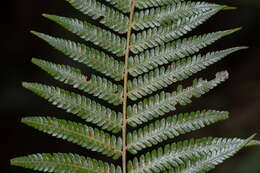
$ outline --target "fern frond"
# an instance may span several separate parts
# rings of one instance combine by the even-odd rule
[[[135,7],[138,9],[144,9],[153,7],[157,7],[161,6],[170,5],[184,1],[185,0],[135,0]],[[131,4],[131,0],[104,0],[106,1],[112,5],[119,10],[125,13],[126,13],[130,12]]]
[[[68,2],[76,9],[83,13],[84,14],[89,16],[93,19],[98,21],[106,26],[111,29],[119,33],[126,33],[128,29],[129,18],[120,12],[113,9],[105,5],[100,3],[95,0],[65,0]],[[100,20],[97,19],[102,19]]]
[[[125,13],[126,13],[130,12],[131,4],[131,0],[104,0],[106,1],[119,10]]]
[[[97,129],[92,128],[82,124],[70,121],[62,120],[50,117],[27,117],[22,119],[22,122],[27,125],[36,129],[44,132],[50,134],[55,137],[60,138],[79,145],[87,149],[94,151],[99,152],[109,157],[113,157],[113,159],[118,159],[121,155],[122,143],[122,139],[109,134]]]
[[[253,146],[260,146],[260,141],[255,140],[251,140],[246,146],[248,147]]]
[[[81,63],[83,63],[101,73],[107,76],[112,78],[117,81],[122,80],[123,78],[124,65],[123,62],[120,62],[111,57],[103,52],[97,50],[86,46],[82,44],[67,40],[50,36],[45,34],[33,31],[31,31],[33,34],[42,39],[52,46],[66,55],[72,58],[72,59]]]
[[[45,153],[41,154],[35,154],[27,156],[22,157],[18,157],[11,160],[11,165],[22,167],[34,170],[46,172],[61,173],[84,173],[88,172],[95,173],[120,173],[122,172],[121,167],[106,163],[106,162],[96,160],[88,157],[86,158],[82,156],[76,154],[56,153],[52,154]]]
[[[186,79],[192,75],[219,61],[230,54],[239,50],[247,48],[248,47],[236,47],[220,51],[207,53],[205,56],[199,55],[180,60],[175,63],[170,64],[166,70],[165,67],[158,68],[153,71],[149,72],[149,73],[134,79],[128,82],[128,92],[130,100],[136,100],[154,92],[158,90],[168,86],[176,82]]]
[[[160,26],[164,24],[167,24],[180,19],[190,17],[194,15],[199,15],[214,9],[217,8],[217,9],[221,6],[216,4],[203,2],[196,2],[186,1],[188,2],[184,2],[174,3],[171,5],[158,8],[154,8],[145,10],[138,12],[136,12],[134,16],[133,29],[138,30],[136,31],[142,30],[146,28],[152,28]]]
[[[127,113],[128,111],[128,121],[129,125],[135,127],[138,125],[163,115],[171,111],[173,111],[177,108],[175,108],[176,104],[185,105],[191,103],[191,97],[196,96],[194,97],[199,97],[215,87],[219,84],[224,81],[228,78],[228,73],[227,71],[223,71],[216,74],[216,78],[210,81],[204,80],[201,78],[197,80],[196,78],[193,82],[193,86],[189,87],[185,89],[182,89],[182,85],[178,86],[177,91],[176,91],[172,93],[165,93],[164,91],[141,102],[132,106],[128,106]]]
[[[161,6],[170,5],[176,3],[178,3],[183,1],[185,0],[136,0],[136,7],[139,9],[144,9],[152,7],[157,7]]]
[[[197,52],[201,49],[206,47],[211,44],[212,44],[216,41],[241,29],[242,28],[237,28],[233,29],[204,34],[204,35],[197,36],[193,36],[188,38],[180,39],[176,41],[161,46],[154,49],[148,50],[138,55],[129,58],[129,72],[132,76],[136,76],[147,72],[159,66],[160,65],[166,64],[193,54]]]
[[[191,17],[180,19],[177,21],[165,26],[161,26],[157,28],[149,29],[137,34],[132,34],[131,37],[131,46],[130,50],[134,53],[138,53],[143,51],[149,48],[152,48],[177,39],[190,31],[198,26],[204,22],[212,16],[224,8],[224,6],[220,6],[220,7],[209,11],[202,14],[195,15]]]
[[[66,91],[57,87],[49,86],[36,83],[28,83],[24,82],[23,85],[26,89],[30,90],[36,94],[47,100],[51,103],[59,108],[66,110],[66,111],[76,115],[83,119],[87,122],[90,122],[95,124],[103,129],[111,131],[115,133],[119,132],[121,129],[122,117],[121,113],[117,113],[108,108],[105,107],[83,96],[76,94],[72,92]]]
[[[137,154],[137,152],[141,150],[152,146],[162,142],[169,139],[172,139],[182,134],[197,130],[217,122],[228,118],[228,112],[220,111],[208,110],[208,111],[204,110],[200,111],[182,114],[176,115],[166,118],[157,121],[148,125],[141,129],[128,133],[127,140],[128,146],[128,150],[133,154]]]
[[[185,164],[177,168],[170,169],[170,170],[166,172],[170,173],[174,173],[178,172],[185,173],[190,173],[207,172],[215,168],[215,166],[219,165],[221,163],[225,160],[231,157],[235,154],[240,150],[239,147],[234,149],[232,152],[232,147],[228,147],[230,148],[225,148],[221,150],[217,151],[211,151],[205,156],[199,159],[195,159],[191,160],[185,162]],[[251,137],[245,141],[245,143],[249,142],[250,144],[251,140],[250,142]],[[243,147],[248,145],[247,144],[243,146]]]
[[[83,75],[80,70],[69,66],[56,64],[46,61],[34,58],[33,57],[32,62],[47,72],[57,80],[71,85],[75,88],[82,90],[87,93],[91,94],[112,104],[117,105],[122,104],[123,86],[114,84],[106,79],[99,76],[93,75],[88,79],[88,77]]]
[[[141,173],[150,172],[159,173],[173,168],[177,169],[189,161],[199,160],[203,158],[207,157],[205,164],[199,164],[202,168],[208,165],[215,165],[220,162],[220,161],[230,157],[236,153],[244,147],[248,142],[248,140],[244,140],[235,138],[234,139],[222,138],[204,138],[196,140],[193,139],[182,142],[175,143],[170,145],[166,145],[164,148],[160,148],[144,155],[143,155],[138,159],[136,158],[128,163],[128,172],[133,173]],[[203,169],[198,170],[196,168],[196,172],[202,171]]]
[[[57,23],[69,31],[77,35],[81,38],[87,41],[89,41],[98,46],[120,57],[124,55],[125,53],[125,48],[126,42],[125,38],[118,36],[113,33],[106,30],[102,29],[101,28],[88,23],[85,21],[81,21],[77,19],[64,17],[53,15],[44,14],[43,16]]]

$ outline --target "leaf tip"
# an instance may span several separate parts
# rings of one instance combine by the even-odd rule
[[[228,5],[223,5],[222,8],[224,10],[236,10],[237,8],[238,7],[226,6]]]
[[[31,60],[32,63],[36,65],[39,64],[39,63],[41,60],[37,58],[34,58],[34,56]]]
[[[29,84],[28,82],[22,82],[22,86],[25,88],[27,88]]]

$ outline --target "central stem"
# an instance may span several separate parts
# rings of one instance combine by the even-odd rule
[[[127,108],[128,88],[127,84],[128,80],[128,61],[130,49],[130,40],[132,28],[133,17],[135,5],[135,0],[132,0],[130,14],[129,24],[128,29],[126,47],[125,58],[125,62],[124,81],[124,90],[123,109],[123,117],[122,132],[123,148],[122,155],[122,159],[123,173],[127,173],[126,154],[127,150],[126,137],[127,116]]]

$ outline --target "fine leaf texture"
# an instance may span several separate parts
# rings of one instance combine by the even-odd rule
[[[202,78],[193,80],[193,86],[189,87],[185,89],[182,89],[182,85],[178,86],[177,91],[176,91],[172,93],[161,92],[161,93],[144,100],[145,101],[140,102],[137,104],[128,107],[128,122],[130,126],[136,127],[136,126],[153,119],[163,115],[171,111],[173,111],[177,108],[175,108],[176,104],[185,105],[191,103],[191,97],[197,97],[197,98],[206,93],[215,87],[219,84],[225,81],[228,77],[228,73],[227,71],[223,71],[216,74],[216,78],[210,81],[204,80]]]
[[[124,64],[121,62],[119,62],[105,53],[97,50],[93,48],[88,47],[83,44],[78,43],[71,41],[53,37],[45,34],[33,31],[32,32],[33,34],[44,40],[52,46],[66,55],[70,57],[74,60],[87,65],[88,66],[105,75],[112,78],[117,81],[122,80],[123,78]]]
[[[138,9],[147,9],[147,8],[163,6],[167,5],[171,5],[175,3],[178,3],[184,0],[135,0],[135,7]],[[126,13],[129,12],[130,12],[131,4],[131,0],[104,0],[108,2],[116,8],[121,11]]]
[[[128,92],[130,100],[136,100],[152,93],[160,89],[162,89],[176,82],[186,79],[196,73],[219,61],[230,54],[239,50],[247,48],[248,47],[236,47],[220,51],[214,52],[210,52],[203,56],[199,55],[180,60],[176,62],[169,65],[166,70],[165,67],[157,68],[155,70],[137,78],[135,78],[131,81],[128,82]]]
[[[121,113],[116,113],[116,112],[97,103],[85,97],[75,93],[64,90],[60,88],[36,83],[29,83],[23,82],[23,86],[28,89],[47,100],[51,103],[59,108],[66,110],[66,111],[76,115],[88,122],[95,124],[103,129],[111,131],[115,133],[119,132],[121,129],[122,116]]]
[[[54,15],[44,14],[44,18],[45,17],[51,20],[60,25],[69,31],[77,35],[81,38],[87,41],[89,41],[98,46],[118,56],[123,56],[125,53],[125,46],[126,40],[111,32],[86,22],[87,21],[81,21],[77,19],[58,16]]]
[[[94,159],[88,158],[75,154],[56,153],[52,154],[44,153],[42,154],[35,154],[23,157],[19,157],[11,160],[11,164],[15,166],[25,167],[26,168],[34,170],[46,172],[61,173],[120,173],[122,172],[121,167],[106,163],[107,162],[99,161]]]
[[[104,0],[107,1],[109,3],[117,9],[125,13],[126,13],[130,12],[131,4],[131,0]]]
[[[136,76],[147,72],[159,66],[160,65],[166,64],[193,54],[210,45],[216,41],[241,29],[242,28],[236,28],[234,29],[228,30],[215,32],[202,35],[198,36],[194,36],[187,38],[181,39],[161,46],[154,49],[148,50],[138,55],[129,58],[129,72],[132,76]]]
[[[89,16],[93,19],[95,20],[100,19],[102,19],[98,21],[103,24],[109,28],[117,32],[122,33],[126,33],[128,29],[129,18],[120,12],[113,9],[95,0],[65,0],[68,2],[76,9],[85,14]]]
[[[55,64],[56,59],[44,60],[33,58],[32,62],[57,80],[78,89],[77,93],[72,92],[53,86],[36,83],[22,82],[23,87],[35,93],[57,107],[62,109],[86,121],[86,125],[81,123],[49,117],[26,117],[21,119],[23,123],[40,131],[80,146],[85,150],[95,152],[100,160],[69,153],[44,153],[15,158],[10,161],[12,165],[31,169],[36,171],[62,173],[205,173],[232,156],[245,147],[260,145],[260,141],[252,140],[255,135],[245,140],[237,138],[217,138],[207,137],[196,140],[192,139],[174,143],[169,142],[176,137],[200,129],[228,118],[229,113],[225,111],[209,110],[196,111],[188,113],[180,113],[176,111],[177,105],[184,106],[191,103],[194,97],[198,98],[228,79],[228,71],[217,72],[213,80],[199,78],[194,80],[192,86],[186,87],[176,84],[174,92],[169,86],[180,81],[187,79],[196,73],[221,60],[230,54],[247,47],[235,47],[218,51],[207,51],[206,55],[198,52],[220,39],[241,29],[237,28],[202,34],[185,36],[220,11],[235,8],[206,1],[162,0],[62,0],[69,5],[81,13],[80,18],[43,14],[44,17],[58,24],[66,30],[79,37],[79,41],[66,40],[64,33],[60,38],[34,31],[30,31],[59,51],[78,63],[81,63],[92,69],[79,69],[71,65]],[[167,115],[175,110],[176,114]],[[121,157],[123,162],[116,161]],[[163,91],[167,86],[169,91]],[[130,157],[134,154],[134,160]]]
[[[79,145],[85,148],[93,151],[100,152],[105,155],[109,157],[113,157],[113,159],[118,159],[121,155],[122,139],[109,134],[97,129],[94,129],[85,125],[79,123],[48,117],[27,117],[22,119],[22,122],[27,125],[44,132],[56,137],[61,138],[68,141]]]
[[[137,154],[137,152],[141,150],[152,146],[160,143],[166,140],[174,138],[182,134],[185,134],[189,132],[197,130],[217,122],[228,118],[228,112],[220,111],[208,110],[208,111],[204,110],[200,111],[182,114],[176,115],[166,118],[157,121],[148,125],[143,128],[134,131],[128,134],[127,138],[128,144],[128,150],[133,154]]]
[[[136,158],[128,163],[128,173],[141,173],[150,172],[159,173],[167,170],[173,168],[177,168],[189,161],[202,159],[202,163],[199,164],[199,168],[196,169],[196,173],[206,169],[208,165],[216,165],[225,159],[230,157],[244,147],[248,142],[248,140],[244,140],[235,138],[234,139],[222,138],[204,138],[196,140],[193,139],[182,142],[174,143],[170,145],[166,145],[164,148],[160,148],[151,152],[146,153],[145,155],[141,155],[138,159]]]
[[[152,7],[156,7],[161,6],[170,5],[174,3],[178,3],[182,1],[185,1],[183,0],[136,0],[136,7],[139,9],[144,9]]]
[[[134,16],[133,29],[138,30],[136,31],[142,30],[148,28],[152,28],[160,26],[164,24],[167,24],[180,19],[190,17],[194,15],[200,15],[213,9],[218,8],[221,6],[219,5],[210,3],[202,2],[194,2],[189,1],[185,2],[181,2],[177,4],[173,3],[172,5],[166,6],[159,8],[154,8],[145,10],[138,12],[136,12]]]
[[[241,148],[239,148],[239,146],[235,148],[231,146],[227,146],[226,148],[222,148],[221,150],[215,150],[208,152],[209,153],[205,156],[200,157],[202,158],[196,159],[192,159],[187,161],[181,166],[176,168],[172,168],[167,171],[169,173],[181,172],[182,173],[190,173],[207,172],[215,168],[216,165],[220,164],[225,160],[231,157],[235,154],[241,149],[246,146],[253,141],[250,138],[244,141],[244,146],[241,142]]]
[[[118,105],[122,103],[123,86],[117,86],[119,85],[114,84],[106,79],[99,76],[93,75],[89,78],[81,73],[80,69],[78,69],[68,66],[56,64],[46,61],[34,58],[33,57],[32,62],[47,72],[57,80],[71,85],[75,88],[82,90],[87,93],[91,94],[97,97],[115,105]]]
[[[171,22],[170,24],[165,26],[161,26],[157,28],[149,29],[137,34],[132,34],[131,39],[131,46],[130,50],[134,53],[139,53],[149,48],[152,48],[177,39],[195,28],[204,22],[212,16],[224,8],[224,6],[221,6],[221,7],[214,9],[211,10],[202,14],[194,15],[194,16],[181,19],[175,22]]]

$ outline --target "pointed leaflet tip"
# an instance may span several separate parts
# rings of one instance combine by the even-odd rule
[[[222,8],[222,10],[236,10],[237,8],[238,7],[233,7],[225,5],[223,5]]]
[[[42,16],[50,20],[54,20],[55,16],[56,15],[52,15],[44,13],[43,12]]]
[[[247,144],[254,139],[257,134],[256,133],[250,136],[250,137],[246,139],[246,144]]]
[[[236,27],[238,28],[231,29],[232,33],[239,31],[243,29],[243,27]]]
[[[29,32],[32,33],[34,35],[38,36],[40,33],[36,31],[32,30]]]
[[[22,86],[25,88],[27,88],[29,84],[28,82],[22,82]]]
[[[256,140],[253,140],[253,138],[258,134],[256,133],[254,134],[246,140],[249,142],[247,142],[246,147],[255,146],[260,146],[260,141]]]
[[[32,58],[31,61],[33,64],[37,64],[39,61],[40,60],[36,58]]]

